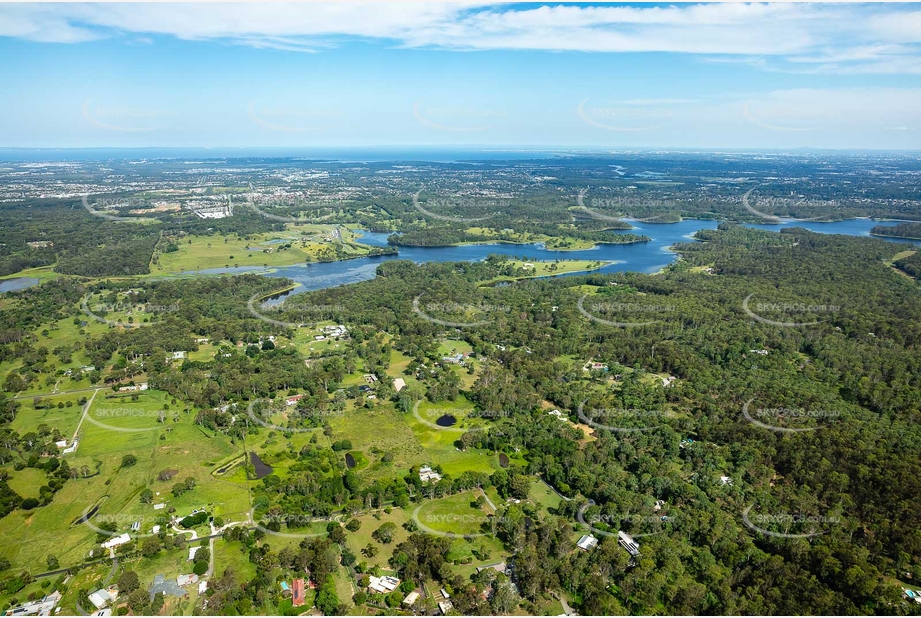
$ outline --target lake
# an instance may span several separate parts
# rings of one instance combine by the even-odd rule
[[[22,290],[33,286],[39,283],[39,279],[31,277],[17,277],[0,281],[0,293]]]
[[[688,219],[679,222],[659,224],[629,221],[635,229],[611,233],[634,233],[648,236],[651,240],[645,243],[619,244],[602,244],[588,250],[570,251],[547,250],[542,244],[513,245],[509,244],[483,244],[448,247],[399,247],[399,255],[387,255],[336,262],[300,264],[276,269],[266,275],[291,279],[300,285],[294,290],[266,302],[269,306],[282,302],[287,296],[304,292],[360,282],[374,278],[378,264],[388,260],[399,259],[417,262],[481,261],[491,254],[526,257],[536,260],[581,259],[614,262],[596,271],[604,273],[628,271],[654,273],[672,263],[678,256],[668,248],[675,244],[692,240],[695,232],[701,229],[715,229],[719,221]],[[869,230],[880,222],[867,219],[853,219],[839,222],[808,222],[786,221],[776,224],[749,224],[753,228],[776,231],[786,228],[799,227],[822,233],[870,237]],[[362,232],[359,242],[374,246],[387,246],[387,233]],[[265,272],[261,267],[232,267],[197,271],[202,274],[253,272]],[[885,239],[894,242],[916,244],[921,243],[904,239]]]

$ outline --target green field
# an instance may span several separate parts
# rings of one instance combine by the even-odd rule
[[[538,277],[553,276],[573,273],[594,271],[614,263],[609,261],[591,260],[559,260],[555,261],[543,260],[526,261],[518,260],[509,260],[508,264],[515,268],[524,271],[523,275],[509,276],[505,275],[492,278],[482,283],[494,283],[500,281],[510,281]],[[577,249],[587,249],[593,247],[592,243],[577,240],[574,242],[588,245]],[[554,248],[548,244],[548,249]],[[571,250],[577,250],[574,246]]]
[[[472,504],[476,499],[474,492],[469,491],[438,499],[424,502],[413,511],[413,517],[425,530],[429,529],[438,533],[443,533],[454,536],[473,535],[481,535],[488,531],[488,527],[484,528],[488,521],[488,513],[491,509],[486,505],[481,508]]]
[[[217,577],[223,574],[226,569],[232,569],[236,575],[238,580],[243,581],[249,581],[256,573],[256,566],[250,562],[248,554],[245,550],[240,542],[234,541],[233,542],[222,539],[216,539],[214,545],[215,550],[214,555],[215,568]]]
[[[467,229],[468,233],[481,235],[486,237],[487,241],[474,241],[461,244],[487,244],[492,243],[515,244],[524,244],[545,243],[546,249],[557,250],[587,250],[593,248],[598,243],[565,235],[553,236],[523,232],[517,232],[510,234],[508,240],[499,240],[499,232],[492,228],[472,227]],[[488,240],[493,237],[496,240]]]
[[[9,486],[21,496],[25,498],[31,497],[35,498],[39,497],[39,490],[42,485],[46,484],[47,480],[47,476],[44,471],[34,468],[26,468],[22,470],[13,472],[11,477],[8,481]]]
[[[419,421],[412,412],[405,414],[404,418],[425,455],[420,463],[424,463],[441,465],[445,473],[455,475],[467,470],[491,473],[498,468],[498,463],[488,451],[472,449],[463,452],[454,445],[465,429],[473,427],[483,427],[487,424],[481,419],[465,420],[467,413],[473,409],[473,405],[463,397],[459,397],[455,402],[423,403],[419,406],[419,414],[425,422]],[[444,414],[454,415],[459,421],[455,426],[443,429],[435,427],[435,421]]]
[[[178,422],[170,415],[164,423],[158,423],[156,412],[168,403],[169,397],[163,392],[144,391],[134,403],[129,396],[105,397],[103,390],[94,400],[80,431],[78,451],[65,456],[71,467],[88,473],[67,482],[50,504],[34,511],[15,510],[0,521],[5,534],[0,539],[0,556],[25,567],[41,569],[48,554],[53,552],[63,565],[82,562],[89,550],[98,547],[95,531],[87,525],[70,525],[95,505],[101,505],[95,519],[118,521],[120,532],[127,531],[133,521],[142,521],[142,532],[147,532],[165,510],[155,511],[150,504],[141,504],[138,495],[147,486],[156,494],[152,503],[163,502],[180,514],[203,506],[229,521],[245,516],[249,509],[249,496],[246,483],[234,483],[211,475],[212,464],[229,457],[239,449],[229,443],[229,438],[220,435],[206,439],[200,428],[192,425],[192,415],[178,411]],[[195,489],[175,498],[170,492],[172,484],[190,477],[196,480]],[[158,481],[157,477],[161,470],[176,470],[173,481]],[[137,457],[137,464],[121,469],[122,456],[129,454]],[[77,415],[80,408],[74,407],[65,411]]]
[[[370,252],[367,247],[354,243],[355,234],[344,228],[340,228],[343,242],[339,243],[333,240],[332,231],[336,226],[328,225],[287,223],[284,231],[259,234],[246,238],[235,236],[185,236],[176,240],[177,251],[157,254],[158,263],[152,265],[151,274],[159,275],[216,268],[242,266],[279,267],[308,262],[317,262],[319,258],[338,244],[343,257],[359,257]]]
[[[362,523],[361,527],[357,532],[346,531],[347,544],[350,550],[357,556],[358,562],[364,561],[370,566],[377,566],[387,571],[391,570],[388,565],[389,551],[397,545],[408,538],[409,532],[402,526],[409,520],[409,516],[403,509],[395,508],[388,514],[383,511],[362,515],[356,518]],[[398,527],[393,536],[393,541],[385,546],[372,538],[372,533],[387,522],[392,522]],[[369,544],[376,546],[379,550],[376,556],[368,557],[360,552]]]

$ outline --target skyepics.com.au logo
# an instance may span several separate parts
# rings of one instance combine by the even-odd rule
[[[807,104],[795,105],[785,104],[781,105],[779,101],[761,101],[747,100],[742,103],[741,110],[743,118],[757,126],[779,132],[808,132],[821,128],[822,124],[817,124],[818,117],[808,111],[812,106]]]
[[[346,413],[342,410],[329,408],[325,409],[313,408],[305,410],[297,406],[302,396],[291,396],[284,399],[285,408],[281,409],[270,405],[260,405],[259,415],[255,409],[256,404],[261,404],[264,400],[252,400],[247,407],[247,417],[258,425],[273,430],[285,433],[308,433],[323,430],[323,421],[330,418],[341,417]],[[308,419],[312,422],[316,423],[320,426],[308,427],[289,427],[277,425],[271,421],[260,418],[260,414],[270,417],[280,414],[294,422]]]
[[[267,298],[262,294],[258,293],[247,300],[247,309],[251,315],[267,323],[277,326],[288,328],[299,328],[325,320],[332,319],[345,313],[345,307],[341,305],[318,304],[301,302],[294,300],[287,300],[280,303],[269,305],[260,304],[260,299]],[[304,318],[296,323],[271,317],[267,314],[290,316],[296,316]]]
[[[586,309],[584,303],[589,294],[585,294],[578,299],[577,308],[582,315],[590,320],[609,326],[620,327],[629,327],[648,326],[661,321],[659,320],[648,320],[642,321],[625,319],[628,317],[644,315],[658,315],[675,312],[676,306],[669,304],[627,302],[596,302]],[[621,318],[618,320],[613,320],[600,317],[598,314]]]
[[[167,515],[154,517],[138,514],[93,514],[93,508],[88,508],[83,513],[79,521],[102,537],[108,538],[100,544],[105,549],[113,549],[139,539],[153,537],[166,532],[171,526],[171,517]]]
[[[834,516],[824,516],[795,513],[751,513],[755,506],[754,504],[746,508],[742,514],[743,523],[749,528],[764,535],[777,538],[804,539],[826,534],[829,526],[841,524],[841,518]]]
[[[84,207],[91,215],[108,221],[118,222],[147,223],[156,221],[157,220],[149,217],[127,217],[110,214],[107,210],[128,208],[136,210],[149,208],[150,204],[146,201],[139,198],[103,198],[95,200],[93,204],[89,203],[88,195],[82,195],[81,200]]]
[[[178,116],[175,112],[170,110],[147,107],[137,107],[117,105],[95,105],[92,100],[86,100],[81,107],[83,118],[96,127],[109,131],[124,132],[150,132],[165,128],[169,123],[168,119]]]
[[[823,427],[825,425],[809,426],[795,426],[808,422],[841,417],[841,412],[833,410],[816,410],[797,408],[758,408],[752,409],[751,405],[754,399],[750,399],[743,405],[742,412],[743,417],[755,426],[781,433],[798,433],[814,431]]]
[[[589,104],[589,98],[585,98],[576,106],[576,114],[583,122],[593,127],[607,131],[618,132],[643,132],[657,129],[674,117],[677,109],[695,101],[680,99],[642,99],[624,100],[608,103],[603,101],[599,104]]]
[[[503,110],[496,110],[470,106],[437,106],[427,105],[420,99],[413,104],[412,112],[415,119],[420,123],[428,127],[442,131],[455,132],[479,132],[489,130],[509,115]]]
[[[430,508],[429,504],[422,504],[413,511],[411,518],[422,533],[450,538],[465,539],[488,536],[503,521],[504,517],[491,515],[467,512],[459,513],[426,512]],[[483,530],[489,528],[489,533]]]
[[[595,219],[619,223],[623,221],[631,211],[642,210],[659,210],[664,213],[647,218],[630,217],[632,220],[642,223],[654,223],[664,221],[665,212],[672,212],[678,209],[674,201],[654,198],[645,198],[626,196],[619,196],[603,198],[591,198],[592,208],[585,205],[585,199],[588,194],[587,190],[581,190],[577,197],[577,203],[580,209]],[[607,209],[624,215],[607,215],[597,209]]]
[[[412,196],[412,203],[414,208],[427,217],[443,221],[459,223],[473,223],[490,219],[507,209],[511,203],[508,199],[485,197],[466,196],[444,197],[436,197],[426,198],[424,207],[420,199],[422,188]],[[477,213],[478,216],[456,216],[440,214],[434,211],[450,212]]]
[[[164,304],[160,303],[126,303],[122,302],[110,303],[99,302],[90,306],[89,302],[92,294],[87,294],[81,301],[80,307],[84,314],[96,321],[112,326],[119,326],[129,328],[154,325],[162,319],[151,319],[147,321],[138,322],[126,319],[135,315],[152,314],[156,316],[177,312],[181,309],[179,303]],[[125,320],[111,320],[99,314],[114,313],[126,313]]]
[[[805,198],[789,198],[767,197],[759,198],[756,203],[760,207],[756,209],[752,202],[752,195],[757,187],[752,187],[742,197],[742,205],[749,212],[762,218],[767,223],[775,224],[786,222],[776,215],[768,214],[763,210],[777,210],[789,212],[795,212],[808,208],[812,209],[820,208],[832,211],[840,206],[836,201],[818,200],[812,200]],[[788,222],[804,222],[815,221],[826,217],[828,215],[805,218],[787,217]]]
[[[494,321],[496,317],[502,314],[507,314],[512,310],[509,306],[484,303],[458,303],[451,301],[434,301],[423,303],[421,301],[423,295],[418,295],[413,299],[412,306],[413,312],[426,321],[442,326],[453,328],[474,328],[486,325]]]
[[[465,427],[457,426],[461,419],[478,419],[493,420],[511,417],[513,412],[502,410],[496,410],[456,409],[448,411],[436,408],[428,409],[424,413],[419,410],[423,401],[417,401],[413,407],[412,412],[416,420],[433,429],[445,432],[461,433],[487,431],[487,427],[477,426],[469,426]]]
[[[123,433],[136,433],[154,431],[161,429],[168,419],[169,411],[161,409],[155,409],[151,410],[139,408],[111,406],[101,405],[90,410],[84,419],[88,422],[101,428],[111,431]],[[150,419],[146,427],[133,427],[113,425],[109,423],[117,419]]]
[[[585,423],[596,428],[618,433],[628,433],[648,431],[661,427],[661,422],[670,416],[668,412],[663,410],[651,410],[631,408],[596,408],[586,409],[585,404],[588,400],[583,400],[577,407],[577,416]]]
[[[783,321],[764,317],[765,314],[774,317],[797,315],[812,315],[834,313],[841,311],[841,305],[812,304],[793,302],[763,302],[755,303],[754,310],[751,305],[752,293],[742,300],[742,309],[749,317],[763,323],[780,327],[788,327],[811,326],[819,323],[820,321],[801,322],[797,321]]]
[[[655,536],[667,532],[666,526],[674,521],[671,516],[652,514],[642,514],[634,513],[612,514],[595,512],[595,501],[589,501],[578,510],[576,518],[580,524],[594,533],[603,536],[620,538],[621,528],[627,528],[632,531],[628,534],[632,538],[638,538]],[[604,525],[605,528],[598,528],[598,524]],[[593,510],[589,513],[589,509]]]
[[[257,191],[250,182],[248,192],[244,195],[247,207],[267,219],[284,223],[307,224],[325,224],[324,218],[333,214],[342,207],[343,201],[339,199],[327,201],[310,201],[302,198],[295,190],[287,188],[279,193],[265,193],[265,189]],[[312,213],[312,216],[299,217],[275,214],[268,211],[274,209],[280,209],[284,211],[306,213]],[[326,240],[336,242],[342,242],[341,232],[338,227],[334,227],[329,232]]]
[[[306,514],[271,512],[264,515],[257,520],[254,516],[255,508],[249,512],[249,519],[254,522],[254,527],[265,533],[284,538],[292,538],[290,539],[321,537],[328,535],[328,531],[306,532],[294,532],[299,529],[317,526],[323,524],[327,525],[334,520],[320,518]]]
[[[264,106],[257,100],[252,100],[247,107],[248,118],[258,126],[275,131],[298,133],[316,131],[328,127],[333,122],[342,118],[342,114],[339,110],[327,107],[319,107],[295,105],[280,105]]]

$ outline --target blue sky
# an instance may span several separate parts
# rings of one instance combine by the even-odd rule
[[[71,4],[0,4],[0,147],[291,146],[453,145],[590,148],[848,148],[921,149],[921,5],[685,4],[321,4]]]

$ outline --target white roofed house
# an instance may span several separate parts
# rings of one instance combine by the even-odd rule
[[[443,478],[439,473],[434,471],[430,466],[424,466],[419,468],[419,474],[420,480],[424,482],[433,481],[438,482]]]
[[[639,556],[639,544],[629,535],[622,531],[618,531],[618,541],[621,546],[628,551],[633,558]]]
[[[598,543],[598,539],[592,535],[588,534],[581,537],[577,543],[577,547],[584,551],[588,551],[596,547]]]
[[[368,588],[375,593],[388,594],[394,591],[399,585],[401,581],[400,579],[390,576],[385,576],[379,577],[371,576]]]
[[[101,609],[117,599],[118,593],[113,589],[99,589],[87,596],[90,601],[97,609]]]
[[[408,606],[412,606],[419,598],[421,596],[419,592],[413,591],[406,596],[402,602],[402,604]]]
[[[560,410],[556,409],[547,411],[547,414],[554,416],[559,420],[564,421],[568,420],[568,419]]]
[[[102,543],[102,547],[109,549],[128,543],[131,541],[129,534],[125,533],[124,534],[111,538],[107,542]]]
[[[31,616],[35,615],[42,616],[47,616],[52,614],[62,598],[62,594],[57,590],[42,598],[19,605],[6,610],[5,614],[8,616]],[[61,608],[57,608],[56,612],[60,612]]]

